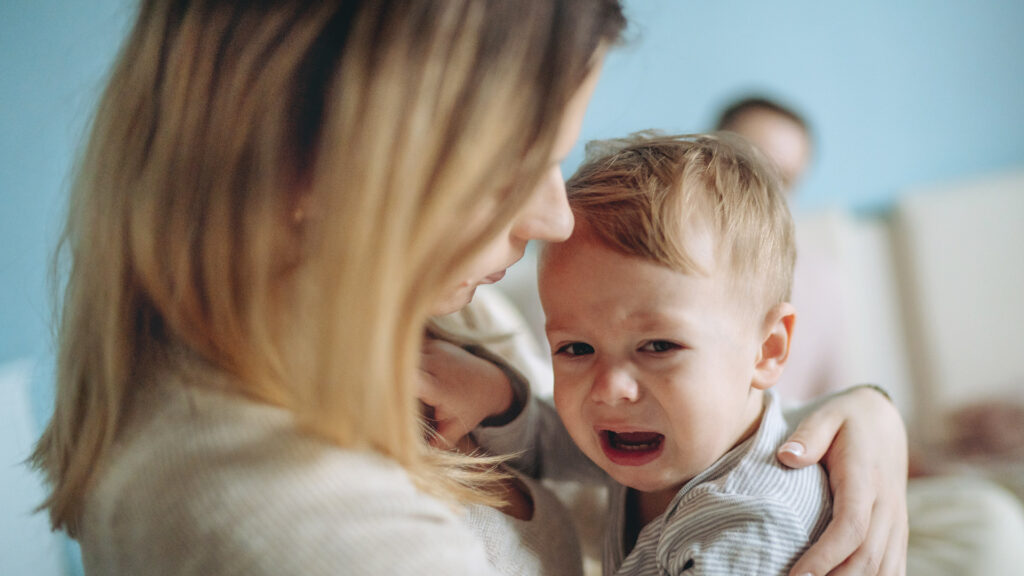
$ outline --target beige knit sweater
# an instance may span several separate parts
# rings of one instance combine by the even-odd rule
[[[87,499],[80,538],[87,575],[339,575],[478,575],[499,574],[488,562],[482,542],[450,507],[416,490],[400,466],[378,455],[345,450],[297,433],[288,412],[168,377],[142,389]]]

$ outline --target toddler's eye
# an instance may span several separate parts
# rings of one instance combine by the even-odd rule
[[[662,353],[681,348],[681,346],[672,342],[656,340],[645,343],[641,348],[641,351],[658,353]]]
[[[562,346],[556,350],[556,354],[563,354],[569,356],[580,356],[592,354],[595,352],[594,348],[588,344],[581,342],[574,342]]]

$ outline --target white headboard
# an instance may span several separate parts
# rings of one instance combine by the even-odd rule
[[[974,181],[911,191],[897,207],[894,224],[894,240],[903,293],[907,331],[919,411],[924,428],[940,429],[928,417],[937,417],[943,409],[1007,391],[1024,388],[1024,171]]]

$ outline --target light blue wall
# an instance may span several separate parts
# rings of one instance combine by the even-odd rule
[[[80,575],[77,548],[64,538],[49,535],[46,515],[30,514],[44,496],[38,477],[20,463],[29,455],[52,396],[48,339],[49,300],[46,285],[48,259],[58,228],[69,169],[103,74],[121,38],[131,11],[122,0],[1,0],[0,5],[0,408],[0,574],[44,576]]]
[[[0,362],[47,352],[50,305],[46,284],[49,255],[58,232],[69,170],[103,75],[118,46],[131,11],[124,0],[2,0],[0,8],[0,200]]]
[[[630,43],[610,54],[583,129],[581,143],[564,164],[568,173],[580,162],[582,141],[656,127],[677,132],[707,129],[724,100],[753,89],[781,97],[803,109],[813,122],[820,143],[817,161],[803,187],[802,202],[810,206],[834,204],[870,209],[886,205],[900,191],[914,184],[966,177],[1024,165],[1024,2],[1013,0],[919,0],[848,2],[724,0],[720,1],[632,0],[626,5],[633,24]],[[7,0],[0,4],[0,177],[0,361],[47,353],[49,304],[45,286],[47,256],[53,244],[74,152],[107,64],[115,52],[133,5],[125,0]]]
[[[876,0],[856,2],[721,0],[710,2],[667,0],[637,0],[628,3],[636,39],[610,55],[584,125],[582,139],[610,137],[649,127],[684,132],[709,130],[723,102],[752,89],[780,97],[804,111],[817,131],[819,149],[815,166],[802,187],[801,202],[808,206],[835,204],[863,209],[885,207],[900,191],[915,184],[961,178],[1024,165],[1024,3],[1017,0]],[[579,163],[579,150],[566,161],[567,169]]]

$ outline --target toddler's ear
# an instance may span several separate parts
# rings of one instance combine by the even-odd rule
[[[761,349],[755,367],[752,384],[755,388],[763,390],[772,387],[780,378],[788,358],[796,316],[795,308],[789,302],[783,302],[775,306],[766,314],[762,328],[763,339]]]

